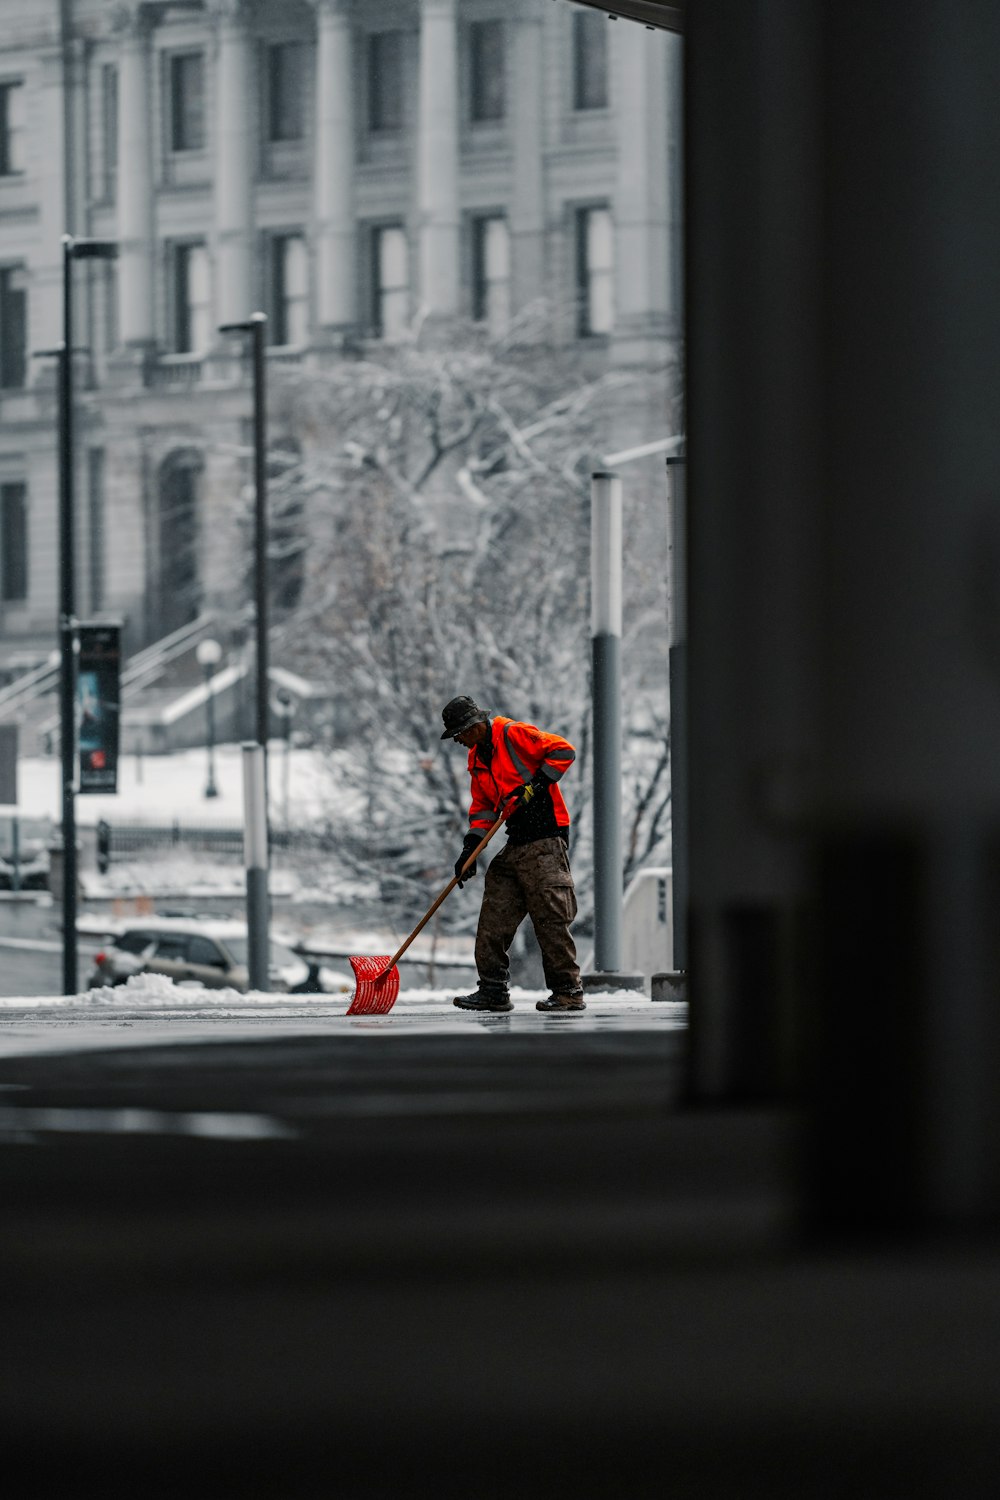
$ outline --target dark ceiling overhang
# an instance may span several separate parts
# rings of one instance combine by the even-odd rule
[[[678,33],[683,33],[687,0],[671,0],[671,4],[659,0],[616,0],[582,0],[572,0],[576,4],[582,4],[611,16],[621,17],[643,23],[647,26]]]

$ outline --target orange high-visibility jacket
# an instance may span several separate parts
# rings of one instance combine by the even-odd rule
[[[506,799],[540,770],[551,784],[550,789],[557,827],[569,827],[570,817],[557,782],[575,758],[575,750],[563,737],[539,729],[534,725],[496,716],[491,721],[493,753],[489,768],[478,758],[475,746],[470,751],[467,763],[473,787],[469,818],[470,832],[485,833],[497,819]]]

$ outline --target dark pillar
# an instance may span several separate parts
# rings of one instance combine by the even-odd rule
[[[716,0],[692,8],[686,41],[686,250],[689,345],[688,479],[690,882],[689,953],[691,1012],[690,1094],[697,1101],[775,1098],[794,1087],[797,918],[806,887],[806,849],[801,832],[814,730],[818,610],[815,589],[821,461],[818,423],[822,189],[816,175],[821,126],[818,81],[818,6],[810,0]]]
[[[690,594],[692,1096],[702,1099],[801,1097],[808,1117],[807,1192],[812,1222],[826,1234],[988,1223],[1000,1207],[1000,967],[998,961],[1000,738],[1000,290],[995,251],[1000,239],[1000,115],[995,107],[995,59],[1000,53],[1000,10],[989,0],[944,9],[930,0],[713,0],[692,8],[687,40]]]

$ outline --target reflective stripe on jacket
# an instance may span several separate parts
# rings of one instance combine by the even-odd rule
[[[472,784],[472,793],[469,820],[471,832],[485,833],[497,819],[506,799],[540,770],[547,779],[557,827],[566,829],[570,822],[569,814],[557,782],[575,758],[575,750],[563,737],[541,730],[534,725],[496,716],[491,721],[493,754],[489,767],[479,758],[476,746],[469,751],[468,766]]]

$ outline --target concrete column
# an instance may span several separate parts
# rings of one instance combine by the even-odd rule
[[[649,120],[663,121],[666,113],[667,41],[663,34],[634,25],[618,26],[613,39],[617,66],[618,179],[614,199],[616,290],[614,349],[617,359],[625,361],[662,357],[662,341],[667,331],[668,281],[667,186],[667,143],[663,129],[650,130]]]
[[[253,55],[243,0],[213,0],[217,29],[215,134],[216,138],[215,201],[215,264],[214,273],[216,322],[245,320],[255,304],[253,274],[253,173],[254,117],[251,87]]]
[[[511,98],[514,165],[511,210],[513,305],[515,312],[545,293],[544,239],[545,211],[544,205],[543,16],[534,6],[526,7],[514,19],[513,76],[517,86],[516,102]]]
[[[155,338],[153,235],[154,200],[151,131],[152,108],[151,65],[151,26],[147,14],[135,8],[123,11],[119,19],[120,45],[118,67],[119,113],[117,175],[118,297],[119,340],[124,348],[138,350],[152,345]]]
[[[430,313],[447,316],[458,313],[460,284],[458,179],[459,175],[456,0],[421,0],[421,16],[418,137],[417,146],[417,194],[419,225],[419,287],[421,304]]]
[[[357,322],[356,291],[356,238],[354,192],[354,108],[350,9],[349,0],[316,0],[317,22],[316,79],[316,125],[314,195],[317,260],[317,312],[319,327],[332,330],[349,328]]]

